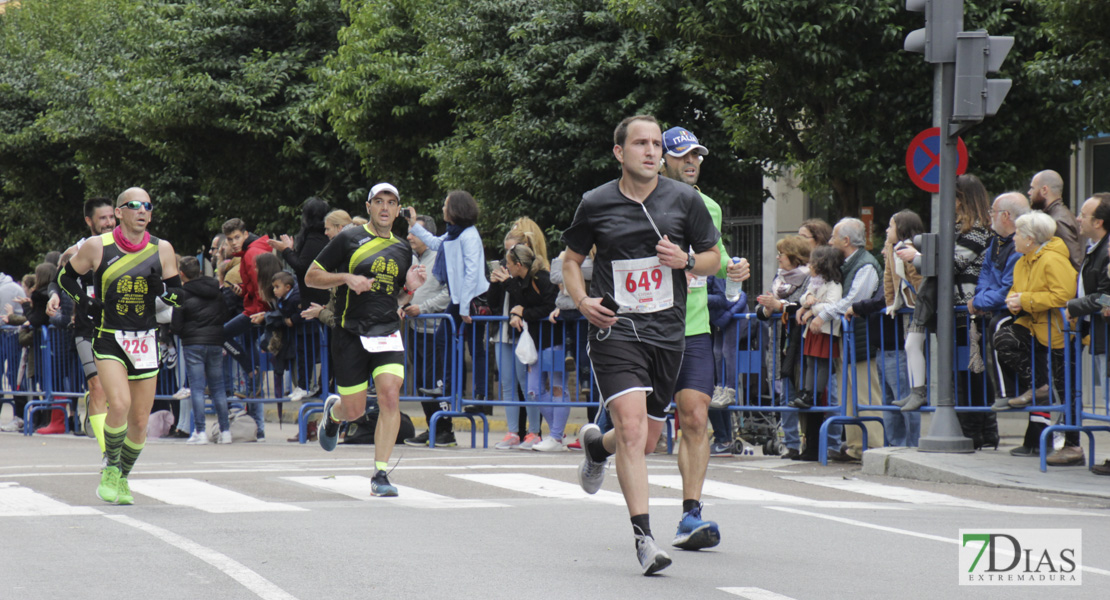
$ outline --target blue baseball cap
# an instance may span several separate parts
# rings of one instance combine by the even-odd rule
[[[674,127],[663,133],[663,145],[666,153],[674,157],[681,157],[692,150],[696,150],[699,154],[703,156],[708,154],[708,149],[698,143],[697,137],[692,133],[687,130],[680,127]]]

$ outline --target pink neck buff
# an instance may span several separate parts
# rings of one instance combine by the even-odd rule
[[[139,243],[132,243],[123,235],[121,227],[117,226],[113,231],[113,238],[116,244],[125,252],[130,253],[134,253],[139,251],[146,247],[150,240],[150,236],[149,232],[144,231],[143,237]]]

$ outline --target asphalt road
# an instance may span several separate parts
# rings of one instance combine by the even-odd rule
[[[656,577],[641,577],[615,471],[611,467],[601,493],[586,498],[575,482],[580,453],[547,454],[486,450],[397,448],[391,480],[401,488],[400,498],[369,498],[373,447],[341,447],[329,455],[315,446],[277,442],[193,447],[177,442],[150,441],[131,479],[136,505],[110,506],[95,498],[98,462],[95,442],[84,437],[0,435],[0,598],[171,599],[450,598],[560,599],[567,598],[747,598],[751,600],[827,599],[1040,598],[1057,591],[1069,598],[1105,598],[1110,578],[1110,500],[863,476],[858,465],[823,466],[761,457],[712,459],[705,492],[705,516],[720,523],[722,544],[709,551],[685,552],[670,548],[675,563]],[[959,529],[1080,529],[1082,533],[1081,587],[959,586]],[[649,456],[653,530],[662,547],[668,548],[680,515],[679,479],[675,456]]]

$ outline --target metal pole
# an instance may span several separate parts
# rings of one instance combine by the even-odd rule
[[[939,198],[940,219],[937,225],[938,238],[937,303],[937,378],[935,410],[928,435],[919,440],[919,450],[925,452],[944,452],[957,453],[974,451],[972,441],[963,435],[956,413],[953,381],[954,347],[954,309],[953,305],[955,226],[955,191],[957,163],[957,136],[949,135],[949,123],[952,115],[955,80],[955,63],[941,63],[936,67],[941,73],[941,132]]]

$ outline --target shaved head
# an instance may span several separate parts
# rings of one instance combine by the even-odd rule
[[[141,188],[133,187],[122,192],[118,197],[115,206],[120,207],[126,203],[131,201],[150,202],[149,194]]]

